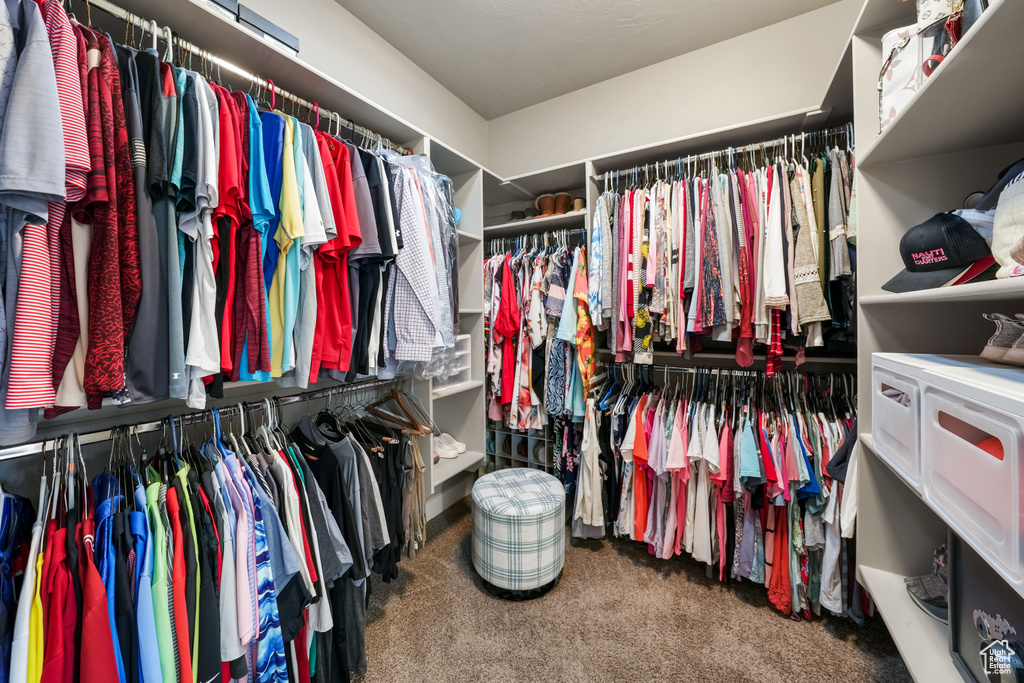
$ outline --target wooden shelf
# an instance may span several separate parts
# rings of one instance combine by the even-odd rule
[[[890,124],[858,158],[858,168],[865,170],[878,165],[1024,141],[1021,113],[1024,109],[1024,88],[1009,85],[1020,84],[1024,76],[1024,41],[1020,40],[1019,31],[1024,22],[1024,3],[1017,1],[995,0],[970,31],[950,53]],[[953,108],[955,115],[943,116]]]
[[[459,312],[461,316],[462,315],[478,315],[483,313],[483,308],[460,308]]]
[[[484,462],[486,455],[482,452],[468,451],[453,459],[442,458],[437,462],[433,464],[431,476],[432,487],[436,490],[439,485],[463,472],[476,469]]]
[[[949,631],[948,626],[936,620],[920,608],[909,595],[901,575],[862,565],[858,571],[858,578],[877,605],[890,634],[915,681],[940,682],[963,681],[949,653]]]
[[[979,301],[993,301],[1024,300],[1024,276],[990,281],[901,293],[886,293],[859,297],[859,301],[862,306],[874,306],[931,303],[967,303]]]
[[[462,393],[463,392],[479,388],[484,386],[483,380],[471,380],[453,385],[447,386],[433,390],[432,395],[435,400]]]
[[[586,210],[579,212],[572,212],[560,215],[555,215],[517,221],[513,221],[493,226],[484,226],[484,238],[500,237],[535,232],[542,232],[562,228],[573,227],[584,224],[586,214]]]
[[[460,243],[474,243],[482,241],[482,236],[473,234],[462,230],[458,230],[457,232]]]

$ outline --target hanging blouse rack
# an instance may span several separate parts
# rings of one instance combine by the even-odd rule
[[[337,136],[342,128],[346,128],[362,138],[364,144],[375,143],[402,154],[409,154],[410,150],[374,132],[322,107],[318,103],[309,101],[279,87],[271,80],[265,80],[227,61],[173,33],[169,27],[159,27],[156,22],[147,20],[106,0],[86,0],[87,22],[91,24],[91,8],[95,7],[125,22],[130,26],[151,34],[154,49],[158,39],[162,37],[172,45],[199,58],[204,65],[217,68],[218,72],[227,71],[246,80],[259,89],[259,94],[265,91],[275,97],[279,96],[295,105],[307,109],[316,119],[318,125],[320,117],[335,125],[332,135]]]
[[[674,174],[678,177],[684,177],[684,168],[688,174],[712,160],[727,161],[734,166],[736,155],[761,153],[762,158],[769,158],[768,153],[773,152],[785,158],[804,157],[806,148],[839,147],[841,143],[849,153],[854,150],[852,122],[842,126],[784,136],[761,142],[753,143],[737,147],[729,147],[715,151],[688,155],[653,163],[638,165],[631,168],[605,172],[591,177],[594,182],[603,183],[606,189],[617,188],[620,182],[648,183],[654,179],[667,178]]]
[[[377,392],[384,387],[396,387],[396,379],[378,379],[330,387],[282,397],[275,397],[271,399],[276,406],[282,406],[328,398],[341,394],[345,395],[347,401],[351,397],[361,393]],[[38,441],[0,449],[0,461],[9,460],[46,452],[48,446],[52,448],[54,439],[50,438]],[[262,400],[255,402],[241,402],[216,408],[219,418],[228,418],[240,415],[243,410],[266,410],[266,405]],[[89,444],[111,440],[118,427],[114,426],[106,429],[77,433],[79,444]],[[179,424],[185,426],[202,423],[211,419],[212,410],[181,414],[173,417]],[[159,431],[166,426],[166,419],[136,424],[128,423],[132,425],[132,432],[138,434]],[[74,425],[68,425],[68,432],[75,432]]]

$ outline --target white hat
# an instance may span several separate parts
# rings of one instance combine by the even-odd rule
[[[995,214],[993,238],[991,248],[994,257],[999,266],[997,277],[1004,278],[1024,275],[1024,186],[1024,172],[1013,178],[1004,188],[1000,194]]]

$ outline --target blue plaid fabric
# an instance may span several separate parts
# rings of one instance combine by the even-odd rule
[[[554,476],[538,470],[518,468],[501,470],[483,476],[473,485],[473,529],[472,542],[474,567],[484,580],[500,588],[511,590],[531,590],[545,585],[557,578],[564,564],[565,548],[565,494],[562,486]]]

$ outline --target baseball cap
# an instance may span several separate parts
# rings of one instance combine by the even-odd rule
[[[900,241],[900,253],[906,268],[882,286],[883,290],[897,293],[942,287],[956,282],[980,260],[991,257],[991,252],[985,240],[966,219],[952,213],[939,213],[907,231]]]

